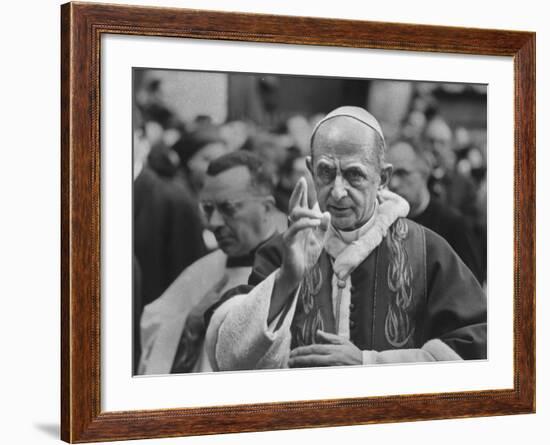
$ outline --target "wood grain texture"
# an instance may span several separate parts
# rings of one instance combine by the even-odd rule
[[[67,443],[285,429],[463,417],[532,413],[535,409],[535,34],[526,32],[412,25],[176,9],[70,3],[61,7],[61,146],[61,199],[62,203],[61,224],[61,330],[61,436]],[[100,393],[100,147],[99,143],[100,87],[100,36],[105,33],[332,46],[507,56],[514,57],[515,81],[515,108],[514,367],[514,389],[504,390],[280,403],[189,409],[119,412],[101,412]]]

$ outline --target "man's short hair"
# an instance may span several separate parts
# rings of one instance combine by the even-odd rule
[[[250,183],[250,187],[261,194],[269,195],[273,194],[274,188],[274,182],[273,177],[265,166],[263,161],[256,155],[250,152],[239,150],[221,156],[210,162],[206,173],[210,176],[216,176],[221,173],[235,167],[244,166],[249,170],[251,178]]]
[[[405,144],[410,146],[415,156],[415,162],[419,172],[425,177],[428,178],[433,170],[433,161],[427,152],[419,147],[418,143],[413,140],[409,138],[398,138],[390,144],[390,150],[395,146],[401,144]]]

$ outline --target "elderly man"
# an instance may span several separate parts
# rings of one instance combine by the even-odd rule
[[[428,182],[431,170],[429,162],[409,141],[397,141],[388,148],[387,159],[394,169],[389,185],[390,189],[407,200],[410,206],[409,218],[441,235],[451,246],[474,274],[482,285],[485,279],[484,266],[481,262],[481,248],[476,243],[472,228],[468,220],[456,210],[440,200],[431,196],[428,187]]]
[[[459,211],[473,223],[477,219],[477,214],[475,205],[476,199],[476,192],[474,183],[470,178],[460,173],[456,168],[456,155],[453,149],[453,134],[451,129],[445,120],[440,117],[434,117],[426,126],[423,137],[426,149],[433,155],[436,165],[429,183],[429,187],[433,195]]]
[[[247,152],[236,152],[222,156],[211,162],[207,170],[204,185],[200,193],[200,205],[208,227],[214,234],[220,248],[200,259],[184,270],[160,298],[145,307],[141,322],[142,343],[143,351],[138,374],[156,374],[211,371],[211,367],[203,350],[205,327],[203,315],[206,309],[215,304],[224,291],[246,282],[251,271],[255,250],[276,233],[279,211],[274,207],[273,188],[271,179],[265,172],[259,158]]]
[[[267,243],[258,251],[249,284],[254,285],[231,292],[212,314],[206,337],[206,349],[212,366],[218,370],[324,366],[472,359],[486,358],[486,304],[483,292],[474,276],[442,238],[414,222],[404,219],[409,207],[404,199],[385,189],[391,174],[391,167],[384,162],[384,138],[378,122],[365,110],[354,107],[341,107],[328,114],[314,129],[311,139],[311,154],[308,164],[314,180],[320,211],[307,205],[305,180],[300,180],[291,200],[290,226],[284,234]]]

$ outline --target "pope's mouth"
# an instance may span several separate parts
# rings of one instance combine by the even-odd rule
[[[345,216],[349,215],[352,211],[353,210],[349,207],[345,206],[339,206],[329,205],[328,208],[329,208],[329,212],[334,216]]]

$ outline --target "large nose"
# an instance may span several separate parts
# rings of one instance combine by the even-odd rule
[[[339,201],[347,195],[347,191],[345,187],[344,182],[341,176],[342,175],[337,174],[335,179],[334,184],[331,191],[331,196],[335,201]]]
[[[207,222],[208,229],[213,231],[217,228],[225,225],[225,221],[221,214],[220,213],[217,208],[214,208],[214,209]]]

